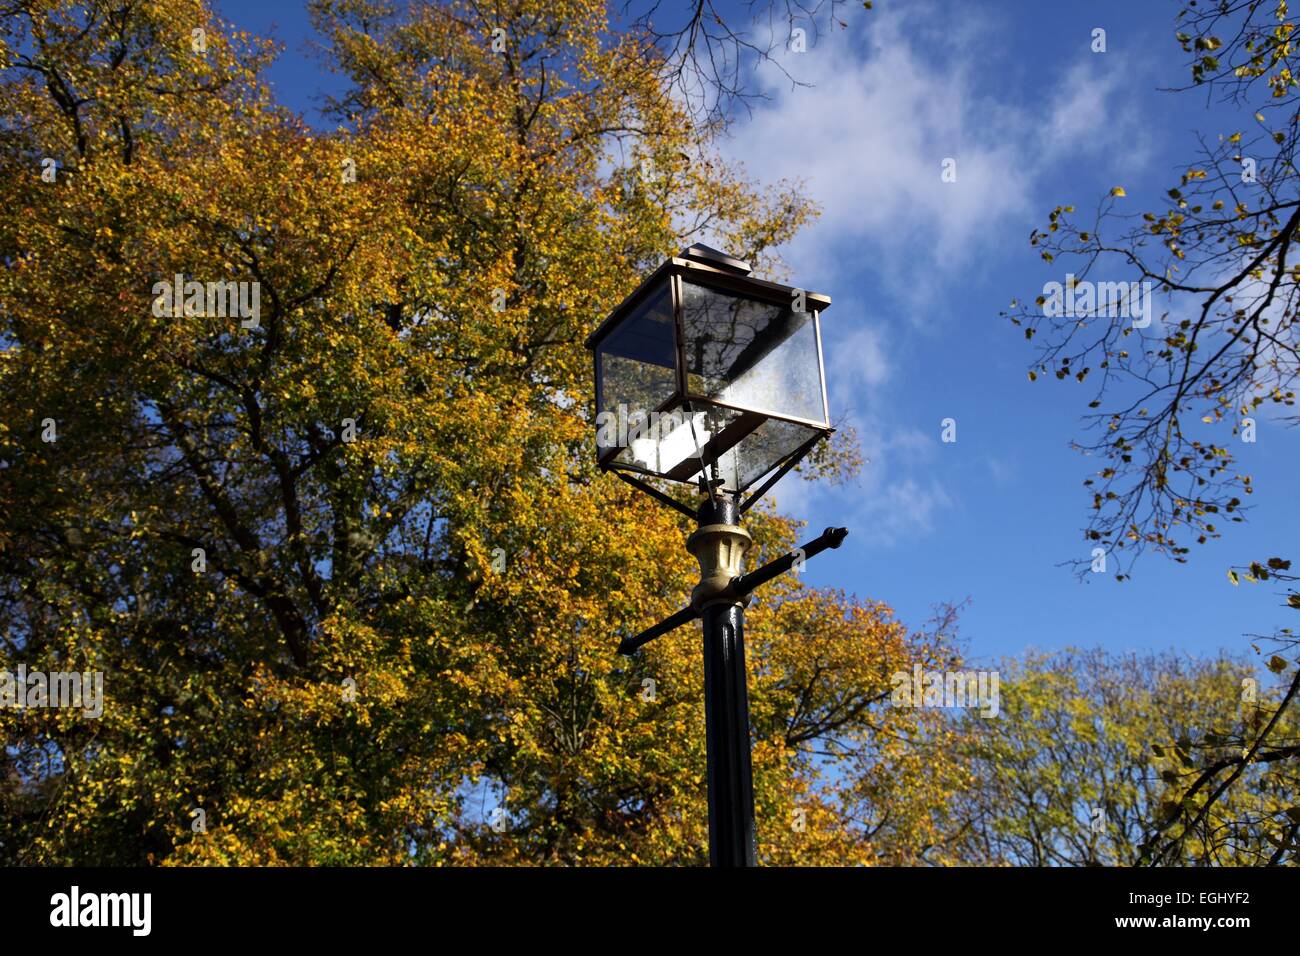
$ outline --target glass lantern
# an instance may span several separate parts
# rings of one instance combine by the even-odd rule
[[[787,469],[830,432],[819,321],[820,313],[831,304],[828,296],[753,278],[747,264],[705,246],[694,245],[666,261],[608,316],[586,342],[595,358],[598,457],[602,468],[692,484],[710,483],[714,488],[739,495],[774,470]]]

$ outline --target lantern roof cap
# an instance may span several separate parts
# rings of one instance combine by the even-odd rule
[[[752,269],[748,263],[701,243],[695,243],[680,252],[678,258],[699,262],[727,271],[743,275],[751,275]]]
[[[656,289],[666,276],[674,274],[728,290],[735,295],[756,295],[788,301],[794,287],[754,277],[747,263],[697,242],[664,261],[649,275],[588,335],[585,341],[586,348],[594,349],[599,341],[647,294]],[[814,310],[823,311],[831,305],[830,296],[805,290],[804,299]]]

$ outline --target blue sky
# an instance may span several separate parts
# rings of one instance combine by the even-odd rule
[[[1021,333],[997,314],[1015,297],[1031,299],[1067,270],[1042,263],[1027,238],[1058,203],[1090,209],[1115,185],[1125,186],[1132,213],[1155,208],[1195,154],[1194,130],[1213,135],[1251,127],[1254,120],[1206,102],[1205,94],[1160,92],[1186,80],[1185,58],[1172,36],[1178,2],[987,3],[878,0],[872,12],[844,4],[845,29],[824,35],[803,54],[783,54],[788,71],[811,85],[795,88],[771,67],[754,77],[769,97],[737,123],[723,150],[760,181],[799,176],[824,215],[783,252],[790,282],[834,297],[823,323],[833,415],[856,426],[869,463],[856,483],[833,488],[786,478],[775,490],[782,509],[807,519],[811,534],[832,523],[852,530],[843,548],[810,562],[807,579],[887,601],[908,624],[921,625],[936,602],[969,600],[960,629],[975,659],[1073,645],[1126,650],[1249,651],[1245,633],[1268,633],[1291,621],[1276,587],[1229,584],[1227,567],[1274,555],[1293,556],[1299,535],[1296,434],[1261,417],[1257,443],[1239,447],[1239,463],[1258,488],[1248,524],[1230,526],[1222,540],[1194,550],[1185,566],[1150,553],[1122,585],[1106,574],[1079,581],[1063,563],[1089,553],[1081,537],[1088,501],[1081,483],[1097,467],[1068,447],[1093,392],[1071,380],[1029,382],[1025,372],[1034,355]],[[218,11],[243,28],[282,40],[287,48],[269,75],[282,101],[312,119],[319,92],[337,85],[305,49],[311,28],[299,4],[221,0]],[[940,442],[941,421],[957,420],[957,442]],[[943,159],[957,160],[957,182],[941,182]],[[1106,30],[1106,53],[1092,53],[1092,30]]]

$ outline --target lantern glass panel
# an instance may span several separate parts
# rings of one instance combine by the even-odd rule
[[[717,476],[724,482],[723,490],[737,492],[745,490],[786,457],[820,434],[820,431],[809,426],[777,419],[768,419],[717,458]],[[691,479],[698,482],[698,471]],[[709,476],[714,476],[710,465]]]
[[[666,282],[663,287],[652,293],[614,328],[597,346],[598,383],[598,411],[611,413],[621,423],[629,423],[646,416],[668,402],[677,391],[676,350],[670,286]],[[606,444],[598,442],[602,448],[618,446]],[[620,432],[626,434],[626,428],[620,424]]]
[[[824,403],[815,321],[812,312],[797,313],[788,305],[739,296],[688,281],[682,281],[682,331],[689,393],[737,407],[824,423],[828,420]]]
[[[689,480],[699,472],[700,460],[699,450],[704,449],[706,461],[712,459],[710,442],[716,444],[720,435],[742,417],[740,412],[713,406],[688,412],[680,407],[633,421],[628,429],[625,446],[615,458],[616,463],[681,480]]]

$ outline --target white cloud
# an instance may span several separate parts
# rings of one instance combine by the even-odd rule
[[[750,175],[767,182],[783,178],[803,181],[808,195],[822,206],[822,217],[786,251],[785,257],[797,275],[843,277],[847,255],[854,270],[864,265],[860,258],[866,250],[885,257],[879,272],[913,271],[969,259],[979,242],[979,233],[1009,214],[1027,209],[1026,183],[1016,173],[1020,163],[1012,143],[999,136],[995,119],[975,100],[958,61],[915,50],[907,38],[888,26],[879,46],[869,56],[854,48],[844,31],[826,37],[806,54],[785,54],[785,66],[807,86],[791,87],[774,67],[759,70],[768,81],[766,102],[734,129],[727,153],[744,162]],[[957,182],[940,182],[943,159],[956,159]]]
[[[1121,60],[1085,52],[1036,103],[999,98],[982,86],[992,39],[969,24],[965,48],[948,42],[940,48],[911,28],[916,17],[896,14],[864,21],[875,45],[867,52],[854,45],[852,31],[835,31],[804,54],[781,53],[780,64],[806,86],[794,86],[775,65],[758,68],[767,99],[734,128],[726,151],[760,181],[803,180],[808,195],[823,207],[822,217],[786,250],[785,258],[799,276],[842,278],[846,266],[864,268],[864,252],[880,259],[867,271],[895,279],[896,291],[935,288],[935,269],[953,278],[987,249],[1005,246],[999,225],[1039,213],[1035,190],[1045,173],[1055,170],[1062,158],[1102,154],[1141,161],[1141,126],[1127,96],[1132,77],[1119,68]],[[941,173],[945,159],[955,160],[956,181],[943,182]]]
[[[870,412],[861,415],[857,424],[864,455],[871,459],[855,481],[839,487],[787,477],[775,488],[774,497],[782,512],[807,519],[811,528],[830,524],[851,526],[855,535],[877,546],[887,546],[907,536],[930,531],[939,513],[957,503],[953,495],[932,473],[938,450],[938,428],[932,436],[915,429],[891,427],[878,415]]]
[[[955,28],[947,20],[941,33],[918,12],[858,17],[851,29],[824,36],[804,54],[782,53],[781,62],[804,86],[794,86],[778,68],[760,69],[766,100],[734,128],[723,152],[759,181],[802,180],[806,194],[822,207],[822,216],[781,253],[799,282],[836,296],[825,326],[833,413],[848,413],[869,459],[858,487],[832,488],[788,478],[777,488],[779,505],[789,513],[851,522],[880,544],[932,528],[939,512],[958,503],[931,468],[938,437],[902,430],[888,418],[902,383],[890,360],[916,336],[936,333],[926,325],[940,303],[991,255],[1009,255],[1007,233],[1037,219],[1049,208],[1044,180],[1091,156],[1104,156],[1126,170],[1144,158],[1142,125],[1128,88],[1134,72],[1115,54],[1093,55],[1082,45],[1079,59],[1051,81],[1028,91],[994,83],[1000,36],[996,20],[980,21],[978,7]],[[956,182],[941,181],[942,163],[956,159]],[[845,294],[846,280],[858,288]]]
[[[835,348],[830,354],[827,373],[836,384],[838,390],[844,393],[855,391],[855,387],[870,389],[884,385],[890,377],[891,369],[888,359],[888,340],[884,325],[856,325],[849,331],[836,336]]]

